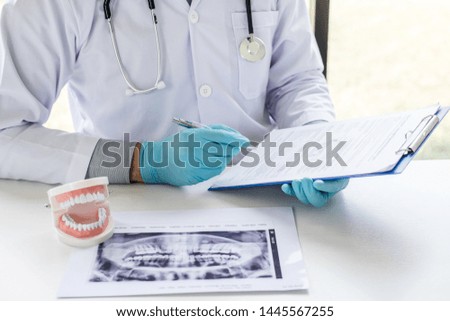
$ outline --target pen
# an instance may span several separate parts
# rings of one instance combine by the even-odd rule
[[[209,126],[202,124],[198,122],[185,120],[181,118],[179,118],[173,117],[172,121],[178,125],[187,128],[210,128]],[[250,147],[247,146],[246,148],[241,148],[241,152],[237,155],[235,156],[233,160],[231,160],[229,164],[237,164],[250,150],[250,148],[256,147],[258,143],[252,142],[250,142]]]
[[[175,117],[171,120],[173,120],[173,122],[180,126],[187,128],[209,128],[208,126],[194,121],[191,121],[185,120],[181,118],[175,118]]]

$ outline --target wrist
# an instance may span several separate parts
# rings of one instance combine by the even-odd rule
[[[157,184],[162,183],[159,178],[156,167],[162,160],[161,145],[157,142],[144,142],[140,145],[139,154],[139,162],[140,176],[143,183],[148,184]]]
[[[130,182],[133,183],[144,183],[140,170],[140,151],[142,147],[141,143],[137,143],[134,150],[133,154],[131,167],[130,170]]]

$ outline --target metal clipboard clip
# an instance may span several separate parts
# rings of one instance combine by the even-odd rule
[[[434,128],[439,124],[440,120],[438,116],[434,115],[429,115],[424,117],[418,125],[412,131],[408,131],[405,135],[405,141],[396,152],[396,154],[402,153],[404,155],[408,155],[416,152],[417,150],[429,135]],[[410,141],[410,138],[417,132],[419,133]],[[404,146],[407,145],[407,147]]]

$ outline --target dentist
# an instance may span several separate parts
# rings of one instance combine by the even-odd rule
[[[250,140],[258,141],[274,127],[282,128],[306,125],[315,122],[334,120],[334,113],[327,86],[322,73],[323,67],[310,24],[304,0],[159,0],[106,1],[100,0],[8,0],[2,7],[0,21],[0,178],[37,181],[48,183],[64,183],[96,176],[108,176],[112,183],[142,182],[152,184],[188,185],[197,183],[219,174],[236,151]],[[348,180],[323,182],[304,179],[282,186],[283,191],[308,204],[321,207],[337,192],[347,186]],[[179,167],[174,160],[173,151],[164,149],[167,144],[187,139],[191,134],[200,145],[194,151],[181,153],[181,160],[202,158],[203,146],[210,142],[220,147],[214,156],[219,165],[212,167],[201,162],[196,166]],[[76,133],[68,133],[44,127],[56,99],[66,84],[69,92],[70,108]],[[172,122],[173,116],[209,124],[224,124],[181,131]],[[113,146],[117,152],[123,151],[120,164],[111,168],[102,165],[107,158],[106,146]],[[148,156],[168,162],[165,168],[156,168],[148,162]],[[125,133],[138,143],[126,149]],[[234,143],[236,148],[222,148]]]

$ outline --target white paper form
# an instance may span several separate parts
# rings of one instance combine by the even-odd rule
[[[402,157],[402,153],[397,152],[405,142],[405,135],[418,128],[419,124],[426,124],[422,120],[438,111],[439,106],[421,109],[413,112],[407,112],[381,117],[374,117],[305,126],[303,127],[275,130],[264,141],[270,140],[273,146],[269,149],[267,144],[261,143],[237,164],[226,169],[223,174],[213,181],[212,188],[240,186],[245,186],[286,182],[307,177],[317,179],[324,178],[344,177],[384,172],[392,170]],[[335,148],[339,157],[332,157]],[[338,148],[340,143],[342,147]]]
[[[203,210],[138,212],[122,212],[113,214],[116,224],[115,233],[112,238],[94,248],[76,250],[71,257],[68,268],[60,287],[58,297],[84,297],[107,296],[152,295],[175,293],[267,291],[282,291],[306,289],[308,284],[294,219],[292,208],[255,208],[251,209],[235,208]]]

